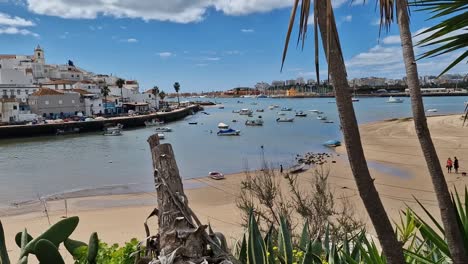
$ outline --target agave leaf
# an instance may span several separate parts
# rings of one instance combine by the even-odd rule
[[[65,263],[56,246],[51,241],[44,239],[40,239],[34,244],[35,246],[34,252],[40,264],[52,264],[50,263],[59,264],[65,264]]]
[[[6,247],[6,243],[4,233],[2,222],[0,220],[0,263],[5,264],[10,264],[10,262],[8,254]]]
[[[253,212],[250,213],[249,228],[249,237],[247,254],[248,258],[248,264],[264,264],[267,262],[266,258],[266,254],[264,242],[260,233],[259,228],[254,216]]]
[[[307,264],[314,263],[321,264],[322,262],[319,256],[315,254],[314,253],[314,241],[309,241],[306,247],[305,253],[304,257],[302,261],[302,264]]]
[[[247,243],[245,234],[244,233],[243,237],[240,250],[239,253],[239,257],[238,255],[239,261],[243,264],[247,264]]]
[[[280,218],[280,229],[278,233],[278,239],[279,257],[283,260],[285,264],[292,264],[293,260],[293,253],[291,236],[286,220],[282,215]]]
[[[306,251],[306,248],[310,242],[310,238],[308,227],[309,224],[307,219],[303,227],[300,239],[299,247],[302,251]]]

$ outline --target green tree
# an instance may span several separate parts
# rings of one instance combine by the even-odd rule
[[[312,7],[314,17],[315,62],[317,79],[317,83],[320,83],[319,72],[318,29],[320,31],[323,47],[325,52],[328,65],[328,71],[335,90],[336,102],[340,119],[347,152],[352,172],[358,188],[359,193],[375,229],[384,253],[387,259],[389,264],[401,264],[405,263],[402,246],[398,241],[389,219],[386,213],[369,171],[362,146],[358,125],[351,98],[350,88],[348,84],[346,69],[336,26],[331,0],[319,0],[313,1],[313,7],[311,0],[295,0],[289,24],[283,55],[283,64],[285,59],[292,29],[296,14],[297,8],[301,2],[298,45],[302,39],[302,45],[304,45],[308,24],[309,13]]]
[[[159,97],[161,100],[164,107],[164,99],[166,96],[166,94],[163,90],[159,92]]]
[[[419,80],[416,58],[414,52],[412,36],[410,29],[409,9],[407,0],[379,0],[381,15],[381,27],[384,26],[388,29],[393,21],[394,7],[396,10],[396,16],[399,29],[403,56],[406,72],[407,81],[406,82],[409,90],[416,133],[420,143],[436,195],[447,242],[449,247],[453,263],[457,264],[468,263],[468,258],[466,250],[455,211],[455,206],[452,201],[442,168],[428,128]],[[438,37],[443,36],[451,31],[442,31],[443,34],[439,34]]]
[[[176,91],[177,95],[178,103],[178,107],[180,107],[180,101],[179,96],[180,86],[179,82],[175,82],[174,85],[174,90]]]
[[[109,95],[110,91],[109,87],[106,85],[105,85],[101,87],[101,93],[104,97],[104,114],[107,114],[107,96]]]
[[[121,94],[121,99],[120,99],[123,104],[123,85],[125,84],[125,80],[120,78],[116,81],[116,86],[118,86],[120,90]]]

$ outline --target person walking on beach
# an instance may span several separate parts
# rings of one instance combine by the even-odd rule
[[[280,168],[280,174],[283,174],[283,167],[281,163]]]
[[[449,157],[447,161],[446,168],[447,166],[448,173],[452,173],[451,172],[453,165],[451,158]]]
[[[458,161],[457,157],[454,157],[454,161],[453,163],[454,169],[456,174],[458,174],[459,165],[459,161]]]

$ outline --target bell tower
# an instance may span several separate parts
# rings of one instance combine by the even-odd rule
[[[43,49],[38,45],[35,49],[34,52],[34,59],[36,63],[45,64],[45,58]]]

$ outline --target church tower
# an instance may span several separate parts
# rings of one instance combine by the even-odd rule
[[[36,63],[45,64],[45,58],[43,49],[38,45],[35,49],[34,52],[34,59]]]

